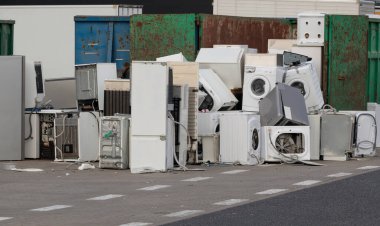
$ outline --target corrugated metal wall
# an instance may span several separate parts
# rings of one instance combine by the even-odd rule
[[[13,37],[14,21],[6,20],[0,20],[0,55],[13,55]]]

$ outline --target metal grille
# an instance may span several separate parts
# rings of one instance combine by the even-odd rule
[[[104,115],[107,116],[112,116],[116,114],[116,113],[123,114],[130,114],[130,91],[107,90],[106,90],[105,89],[104,97],[105,95],[104,103],[105,107],[104,108]]]

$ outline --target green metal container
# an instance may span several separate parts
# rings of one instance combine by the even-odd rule
[[[323,88],[326,102],[339,110],[365,110],[367,101],[367,80],[368,58],[368,17],[363,16],[329,15],[325,15],[325,40],[323,66]]]
[[[198,50],[202,47],[211,47],[215,44],[247,44],[251,48],[257,48],[259,52],[267,52],[267,39],[287,39],[296,38],[296,23],[291,20],[284,19],[252,18],[197,14],[143,14],[141,15],[133,15],[130,22],[131,30],[131,56],[132,60],[154,60],[158,57],[174,54],[182,52],[187,59],[191,61],[195,60]]]
[[[14,21],[6,20],[0,20],[0,55],[13,55],[13,42],[14,24],[15,23]]]
[[[368,102],[373,102],[380,103],[380,19],[375,19],[371,18],[369,19],[368,38],[368,67],[367,88]]]

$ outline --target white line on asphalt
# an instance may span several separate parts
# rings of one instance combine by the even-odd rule
[[[292,185],[301,186],[307,186],[312,185],[318,183],[322,182],[321,181],[315,180],[308,180],[300,182],[299,182]]]
[[[87,199],[88,200],[90,200],[101,201],[110,199],[117,198],[124,196],[125,195],[115,194],[110,194],[108,195],[100,196]]]
[[[380,166],[365,166],[363,167],[358,168],[356,169],[363,170],[367,170],[380,168]]]
[[[137,222],[133,222],[131,223],[119,225],[122,226],[143,226],[152,225],[152,223]]]
[[[3,221],[12,219],[14,217],[0,217],[0,221]]]
[[[236,174],[244,172],[247,172],[249,170],[234,170],[230,171],[222,172],[222,174]]]
[[[172,185],[153,185],[155,186],[151,186],[138,189],[136,190],[151,191],[161,189],[170,187]]]
[[[227,200],[219,202],[214,203],[213,205],[217,205],[226,206],[234,205],[240,203],[248,201],[248,199],[230,199],[228,200]]]
[[[211,177],[193,177],[195,178],[191,178],[183,180],[181,181],[188,182],[194,182],[201,181],[213,178]]]
[[[261,195],[269,195],[279,193],[287,190],[289,189],[268,189],[270,190],[266,190],[261,192],[256,193],[256,194]]]
[[[326,176],[329,177],[342,177],[352,175],[352,173],[346,173],[343,172],[339,173],[333,174]]]
[[[205,211],[201,210],[184,210],[182,211],[176,212],[165,215],[167,217],[184,217],[196,214],[203,212]]]
[[[73,206],[67,205],[55,205],[51,206],[45,207],[34,209],[29,210],[32,211],[37,211],[41,212],[50,211],[62,209],[71,207]]]

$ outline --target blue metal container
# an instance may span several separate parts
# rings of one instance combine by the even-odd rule
[[[130,63],[130,22],[129,17],[113,16],[77,16],[74,18],[75,22],[75,64],[104,63],[117,63],[118,75],[122,73],[125,61],[126,62]]]

